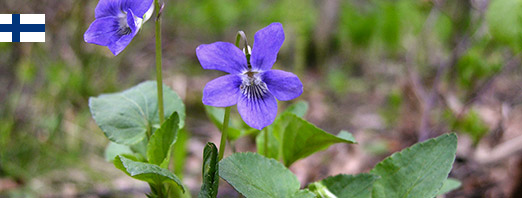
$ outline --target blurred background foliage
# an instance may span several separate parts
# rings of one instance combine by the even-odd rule
[[[463,188],[446,197],[516,197],[522,188],[522,165],[519,146],[507,152],[511,154],[494,162],[479,157],[483,147],[490,152],[514,139],[520,142],[522,114],[520,52],[522,48],[522,0],[265,0],[165,0],[163,19],[164,74],[165,82],[180,94],[187,106],[187,128],[178,141],[174,162],[176,173],[185,175],[185,181],[193,192],[199,189],[201,156],[205,141],[217,141],[218,131],[207,117],[201,101],[201,91],[207,81],[221,74],[214,71],[204,71],[196,60],[195,49],[198,45],[218,41],[233,42],[237,30],[245,30],[252,45],[253,33],[272,22],[281,22],[284,26],[286,39],[274,67],[297,73],[305,85],[305,91],[301,99],[311,103],[306,119],[329,131],[350,130],[362,145],[333,147],[326,152],[345,165],[336,166],[323,159],[312,165],[306,161],[292,168],[305,183],[322,178],[334,172],[353,173],[366,171],[388,154],[421,140],[451,131],[460,133],[457,160],[452,177],[463,180]],[[0,43],[0,196],[19,197],[64,196],[137,196],[148,187],[133,183],[104,160],[104,151],[108,141],[92,120],[88,107],[88,98],[103,93],[120,91],[143,81],[154,78],[154,40],[153,23],[148,22],[121,55],[114,57],[107,48],[88,44],[83,41],[83,34],[93,20],[97,0],[5,0],[0,2],[0,13],[46,13],[46,43]],[[254,149],[252,136],[235,144],[233,148],[242,151]],[[520,175],[503,173],[492,176],[491,172],[496,169],[513,171]],[[324,167],[314,174],[314,166]],[[349,150],[344,157],[339,149]],[[283,102],[280,106],[286,106],[292,102]]]

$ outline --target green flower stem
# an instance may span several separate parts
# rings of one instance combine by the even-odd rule
[[[152,135],[152,124],[150,123],[148,124],[147,125],[147,132],[146,132],[148,140],[150,140],[150,136]]]
[[[218,157],[218,161],[219,161],[223,158],[226,145],[227,136],[227,132],[228,128],[230,115],[231,107],[225,107],[225,112],[222,129],[222,134],[220,144]]]
[[[164,117],[163,90],[162,75],[162,54],[161,31],[161,19],[160,21],[161,13],[162,8],[159,3],[158,0],[154,0],[154,9],[156,10],[155,27],[155,35],[156,65],[156,75],[157,87],[158,107],[158,111],[159,115],[160,125],[164,122],[165,118]],[[165,197],[163,194],[164,187],[163,183],[158,183],[160,184],[156,184],[156,195],[159,197]],[[152,130],[149,130],[148,136],[150,137]],[[152,190],[152,185],[151,188]]]
[[[265,130],[264,137],[264,154],[267,158],[268,156],[268,130]]]
[[[161,8],[159,2],[158,4],[158,0],[154,0],[154,5],[157,12],[155,23],[155,27],[156,49],[156,71],[157,89],[158,101],[158,105],[160,124],[164,122],[164,111],[163,98],[162,67],[162,54],[161,33],[161,23],[160,19],[161,13]]]

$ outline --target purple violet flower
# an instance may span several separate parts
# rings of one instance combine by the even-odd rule
[[[144,22],[148,20],[152,14],[154,8],[153,4],[153,0],[100,0],[95,10],[95,20],[84,34],[84,38],[85,42],[108,47],[114,55],[118,55],[130,42],[138,32]]]
[[[197,47],[196,53],[201,65],[205,69],[220,70],[230,74],[215,79],[207,83],[203,91],[203,97],[202,101],[206,105],[218,107],[225,107],[237,104],[238,111],[245,123],[252,127],[260,130],[269,125],[275,120],[277,113],[277,103],[276,98],[282,101],[291,100],[301,95],[303,91],[303,85],[299,79],[295,74],[279,70],[272,70],[271,68],[276,61],[278,51],[282,45],[285,37],[282,25],[279,23],[273,23],[268,26],[258,31],[255,35],[250,62],[248,62],[244,52],[233,44],[224,42],[217,42],[210,44],[204,44]]]

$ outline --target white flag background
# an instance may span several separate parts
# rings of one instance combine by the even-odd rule
[[[45,14],[20,14],[19,24],[13,24],[13,14],[0,14],[0,42],[17,42],[12,40],[18,36],[12,34],[19,34],[19,42],[45,42],[45,31],[39,32],[33,32],[31,28],[32,28],[31,24],[45,24]],[[11,24],[13,26],[7,26]],[[24,26],[28,24],[30,26]]]

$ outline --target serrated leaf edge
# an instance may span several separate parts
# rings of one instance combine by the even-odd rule
[[[455,137],[455,150],[456,152],[457,142],[457,135],[454,133],[448,133],[446,134],[445,134],[435,138],[429,139],[420,143],[417,143],[400,151],[395,153],[390,156],[389,156],[377,164],[370,172],[379,167],[383,166],[382,164],[388,163],[394,156],[401,156],[403,155],[403,151],[409,151],[413,149],[414,148],[422,146],[432,142],[435,143],[439,142],[446,137],[451,136]],[[442,186],[444,182],[443,180],[439,185],[439,187],[433,192],[430,194],[436,195]],[[453,164],[455,160],[456,155],[455,151],[452,155],[452,159],[451,164]],[[451,167],[445,174],[447,175],[446,180],[448,176],[451,171]]]

